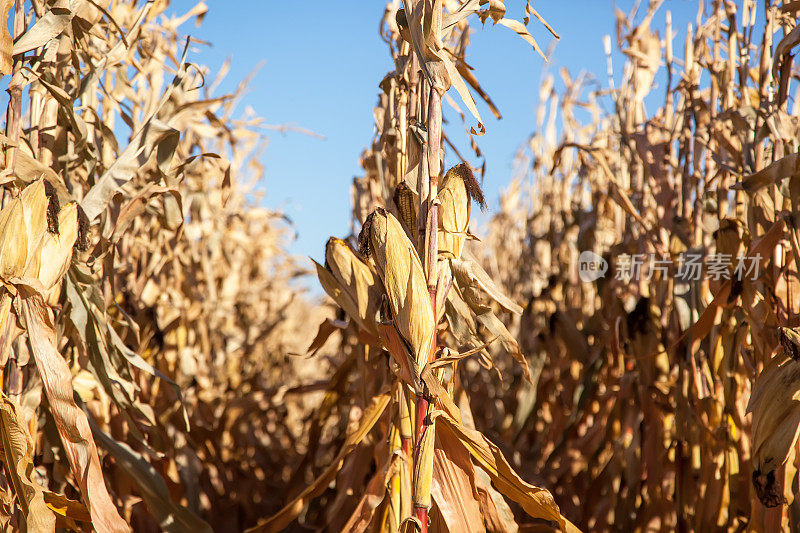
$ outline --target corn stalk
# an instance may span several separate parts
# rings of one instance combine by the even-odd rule
[[[501,197],[501,207],[491,223],[484,263],[495,270],[512,297],[529,302],[515,330],[527,355],[539,364],[536,390],[515,387],[517,403],[500,390],[482,391],[483,402],[498,404],[488,415],[496,421],[514,419],[510,429],[494,422],[492,429],[509,435],[506,444],[522,452],[523,462],[553,486],[567,487],[579,497],[561,508],[578,526],[599,531],[662,529],[692,531],[797,531],[797,400],[797,340],[797,194],[798,107],[789,96],[798,92],[792,56],[798,43],[796,2],[711,2],[697,22],[678,24],[667,3],[652,2],[638,12],[618,13],[617,37],[608,37],[626,57],[607,86],[595,89],[586,77],[560,73],[565,90],[557,90],[552,75],[543,79],[536,122],[519,167],[524,169]],[[579,252],[590,251],[608,262],[606,275],[594,281],[579,278]],[[690,254],[702,255],[703,273],[677,275]],[[626,258],[645,257],[640,276],[627,276]],[[758,268],[740,277],[734,275],[740,257],[748,267],[755,259]],[[659,34],[654,28],[660,19],[671,33]]]
[[[515,29],[538,49],[522,23],[506,18],[503,2],[456,2],[417,0],[387,6],[381,31],[395,59],[396,70],[382,80],[376,142],[362,160],[368,176],[354,181],[354,218],[361,226],[356,247],[332,237],[327,244],[324,264],[315,264],[322,287],[348,316],[350,322],[339,325],[346,354],[349,337],[361,346],[353,353],[360,361],[365,345],[383,356],[360,377],[377,395],[361,394],[351,401],[362,422],[352,426],[336,462],[281,511],[260,523],[253,531],[276,531],[285,526],[339,473],[338,495],[351,491],[345,480],[364,466],[349,454],[372,454],[377,468],[349,519],[344,521],[335,513],[344,498],[337,496],[323,523],[327,528],[360,531],[372,526],[382,531],[417,530],[481,530],[501,523],[510,530],[518,526],[491,481],[528,513],[564,531],[574,527],[560,514],[550,493],[520,479],[496,447],[470,425],[472,416],[458,376],[459,362],[476,354],[489,364],[488,346],[499,337],[504,350],[518,360],[527,378],[527,365],[517,345],[495,313],[521,311],[466,252],[472,200],[484,206],[483,194],[466,161],[443,173],[442,102],[452,85],[483,130],[470,87],[496,110],[466,66],[463,47],[469,27],[466,20],[471,14]],[[389,438],[369,437],[377,408]],[[324,322],[311,349],[317,350],[336,329]],[[498,508],[475,497],[480,493],[489,495],[506,516],[498,517]],[[471,348],[461,354],[447,347],[447,340]],[[385,453],[398,455],[399,469],[395,464]],[[390,450],[373,444],[387,439]],[[413,433],[409,422],[413,412]]]
[[[263,450],[264,442],[251,437],[271,422],[270,442],[285,448],[302,430],[287,421],[286,411],[300,404],[295,397],[275,405],[273,383],[301,372],[280,361],[280,354],[301,349],[310,340],[296,335],[301,319],[320,314],[295,296],[288,283],[298,268],[283,250],[288,231],[279,215],[259,206],[252,184],[262,175],[256,157],[264,143],[264,122],[256,116],[232,114],[246,83],[229,95],[212,94],[224,75],[188,61],[189,48],[181,27],[188,20],[200,21],[209,8],[202,1],[177,15],[168,3],[130,0],[74,1],[0,1],[0,71],[10,93],[1,142],[5,163],[0,171],[0,363],[4,380],[0,418],[0,530],[11,531],[97,530],[186,531],[241,531],[275,506],[274,500],[253,498],[252,480],[260,479],[265,494],[280,461]],[[217,443],[239,441],[242,456]],[[238,411],[244,397],[251,403],[243,417]],[[217,513],[224,506],[236,519]]]

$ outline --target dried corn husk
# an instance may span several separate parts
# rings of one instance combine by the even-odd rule
[[[20,195],[25,216],[25,224],[27,231],[27,258],[29,262],[38,248],[48,226],[55,226],[51,229],[57,229],[57,220],[53,220],[57,213],[57,202],[52,204],[46,193],[46,187],[43,179],[39,179],[27,186]],[[55,207],[55,213],[49,208]]]
[[[380,285],[373,267],[363,261],[345,241],[331,237],[326,246],[325,263],[324,267],[315,262],[317,272],[324,289],[345,311],[359,326],[372,335],[377,337],[376,317],[380,300]]]
[[[78,237],[79,225],[77,204],[73,202],[64,206],[58,213],[58,232],[45,234],[41,241],[41,245],[34,255],[25,273],[25,277],[38,279],[46,291],[52,289],[63,277],[70,265],[73,253],[73,248]]]
[[[483,307],[487,304],[480,295],[484,294],[499,304],[507,310],[515,314],[522,314],[522,308],[507,296],[503,292],[484,270],[473,256],[467,252],[466,258],[462,260],[454,259],[450,261],[452,272],[460,288],[468,295],[467,301],[475,310]]]
[[[800,336],[793,329],[783,328],[781,332],[783,351],[772,358],[757,378],[746,410],[753,413],[753,455],[756,469],[753,478],[759,498],[767,507],[774,507],[784,502],[782,488],[775,480],[775,470],[786,462],[796,443],[800,434],[800,362],[798,358]]]
[[[481,207],[485,209],[485,202],[482,191],[467,163],[461,163],[448,170],[443,179],[438,194],[440,203],[439,210],[439,224],[438,247],[440,256],[444,258],[451,258],[460,259],[465,242],[469,235],[469,228],[471,212],[471,200],[475,200]]]
[[[374,259],[378,273],[382,280],[390,306],[394,323],[402,337],[408,342],[417,364],[420,368],[427,361],[435,328],[435,322],[423,268],[415,249],[399,222],[394,216],[379,207],[367,218],[358,241],[363,244],[362,249]]]
[[[16,198],[6,205],[0,212],[0,279],[7,280],[17,277],[23,272],[28,256],[28,230],[25,223],[25,210],[21,198]]]
[[[421,508],[430,509],[431,505],[431,491],[433,479],[433,468],[435,448],[435,431],[434,426],[429,426],[424,433],[421,441],[418,445],[418,453],[415,458],[414,469],[414,479],[417,480],[413,488],[413,504],[415,508]]]
[[[20,503],[23,513],[25,529],[34,532],[55,531],[55,514],[47,507],[44,496],[45,489],[31,477],[34,469],[33,458],[35,451],[33,439],[29,432],[23,419],[20,415],[20,407],[2,393],[0,412],[0,439],[2,439],[2,455],[4,463],[8,466],[7,474],[16,494],[20,495]]]

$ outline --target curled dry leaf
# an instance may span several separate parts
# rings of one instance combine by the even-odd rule
[[[33,439],[28,430],[24,421],[19,414],[19,407],[3,394],[0,407],[0,439],[2,439],[2,451],[3,461],[8,467],[6,472],[22,507],[23,517],[27,531],[42,533],[55,530],[55,515],[48,507],[44,499],[45,489],[32,479],[34,447]]]
[[[21,306],[28,331],[31,350],[63,444],[73,473],[80,486],[82,497],[91,515],[93,525],[98,531],[119,532],[131,531],[129,527],[120,516],[106,488],[96,447],[86,415],[74,402],[70,369],[56,347],[56,334],[46,306],[39,294],[32,292],[23,296]]]
[[[506,461],[499,449],[478,431],[467,428],[442,413],[435,416],[437,430],[449,432],[451,438],[449,442],[462,447],[468,452],[477,465],[488,474],[499,491],[521,505],[530,516],[549,520],[557,524],[565,532],[579,531],[574,525],[561,515],[560,511],[549,491],[532,485],[522,480]]]

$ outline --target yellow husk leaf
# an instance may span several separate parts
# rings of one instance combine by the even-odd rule
[[[58,233],[46,233],[37,254],[27,270],[25,275],[38,279],[46,290],[53,288],[62,278],[70,266],[74,246],[78,233],[77,204],[71,203],[63,207],[58,214]]]
[[[28,232],[25,223],[24,207],[20,198],[16,198],[0,211],[0,279],[7,280],[17,277],[23,272],[27,259]]]
[[[443,179],[439,190],[438,197],[440,201],[439,212],[439,222],[438,245],[440,256],[445,257],[460,258],[461,256],[469,227],[471,212],[471,201],[467,191],[465,182],[461,174],[463,165],[459,165],[448,170]]]
[[[380,299],[380,291],[377,281],[377,277],[372,267],[359,258],[345,241],[331,237],[326,245],[326,266],[344,292],[346,292],[355,306],[352,310],[346,310],[362,327],[373,335],[377,336],[377,331],[375,319]]]
[[[30,261],[36,254],[38,247],[47,228],[48,223],[47,218],[48,200],[43,179],[39,179],[26,187],[20,195],[20,199],[23,205],[27,235],[27,261]]]
[[[753,423],[752,427],[754,458],[758,470],[765,473],[770,472],[785,463],[800,431],[800,363],[779,353],[773,359],[757,378],[748,408],[753,411]]]
[[[430,510],[431,504],[431,495],[433,476],[433,467],[435,444],[435,426],[429,425],[426,429],[418,446],[419,450],[415,458],[414,471],[413,503],[415,508],[423,507]]]
[[[423,268],[415,249],[399,222],[394,216],[382,209],[378,209],[369,217],[368,226],[371,254],[374,258],[378,272],[383,281],[397,329],[411,347],[418,366],[421,367],[427,360],[435,327],[435,322]]]
[[[31,532],[52,532],[55,528],[55,516],[46,503],[44,497],[45,489],[31,478],[34,466],[32,459],[34,451],[34,443],[26,425],[19,415],[19,407],[4,394],[0,400],[0,437],[2,441],[2,458],[7,467],[6,473],[10,475],[10,480],[23,513],[26,529]]]

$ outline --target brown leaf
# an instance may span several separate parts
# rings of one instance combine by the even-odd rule
[[[33,470],[34,441],[28,430],[24,421],[19,415],[19,407],[2,393],[0,408],[0,437],[2,444],[2,456],[12,485],[22,510],[27,531],[41,533],[55,531],[55,516],[46,504],[44,497],[45,489],[31,478]]]
[[[558,524],[564,532],[580,531],[562,515],[549,491],[530,484],[521,479],[510,466],[498,448],[479,432],[462,426],[440,411],[435,418],[437,430],[452,432],[453,442],[460,442],[476,462],[478,466],[484,469],[500,492],[521,505],[530,516],[549,520]]]
[[[72,381],[69,367],[57,349],[56,334],[46,306],[39,295],[35,293],[22,294],[21,305],[26,324],[30,345],[59,434],[72,470],[92,519],[93,526],[100,532],[126,532],[131,530],[120,516],[106,488],[97,451],[85,413],[77,407],[73,399]]]

